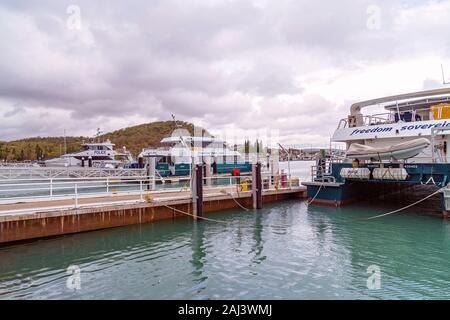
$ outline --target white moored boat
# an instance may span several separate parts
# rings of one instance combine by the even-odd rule
[[[114,150],[114,144],[107,140],[107,141],[95,143],[83,143],[81,146],[82,150],[78,152],[65,154],[58,158],[43,161],[46,167],[70,167],[75,166],[109,168],[111,169],[116,168],[127,162],[132,162],[133,160],[132,156],[124,147],[121,152]]]
[[[403,190],[409,192],[411,186],[430,187],[434,188],[434,192],[424,200],[440,193],[442,209],[445,217],[450,217],[450,88],[438,89],[391,96],[354,103],[350,108],[350,115],[340,121],[338,127],[333,134],[332,141],[346,143],[346,157],[341,161],[328,161],[322,158],[312,169],[312,182],[302,182],[307,188],[307,192],[310,203],[339,206],[356,201]],[[362,110],[369,107],[378,108],[377,114],[363,114]],[[384,108],[384,112],[379,109]]]
[[[438,162],[450,163],[450,154],[447,149],[450,142],[450,88],[439,89],[379,98],[353,104],[350,109],[350,115],[346,118],[341,120],[332,138],[333,142],[346,142],[346,155],[349,160],[357,158],[361,160],[406,160],[410,163],[415,162],[427,163]],[[362,115],[362,108],[383,106],[386,112],[369,115]]]
[[[251,164],[237,150],[236,146],[234,150],[230,149],[226,142],[216,137],[207,135],[203,136],[193,136],[185,129],[177,129],[172,132],[172,135],[161,140],[162,147],[145,149],[138,155],[138,159],[151,158],[156,158],[156,168],[161,175],[188,175],[189,173],[193,158],[197,159],[200,162],[214,166],[214,173],[229,173],[232,169],[237,168],[242,172],[247,172],[251,170]]]
[[[99,129],[96,137],[94,137],[90,143],[81,143],[81,150],[77,152],[64,154],[57,158],[51,159],[44,161],[44,166],[49,167],[70,167],[75,166],[88,167],[107,168],[112,169],[133,161],[131,154],[124,146],[120,152],[114,149],[115,144],[108,140],[102,142],[98,141],[101,133]]]

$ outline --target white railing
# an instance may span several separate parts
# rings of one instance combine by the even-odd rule
[[[395,109],[389,112],[380,113],[371,115],[362,115],[362,125],[365,126],[377,125],[386,124],[396,123],[395,117],[397,113],[403,114],[407,112],[411,113],[411,122],[428,120],[429,115],[425,119],[421,118],[421,120],[416,120],[416,114],[420,113],[423,114],[430,114],[431,110],[430,108],[410,109],[406,109],[405,107],[401,107],[398,113]],[[351,117],[340,119],[338,126],[338,129],[343,129],[349,127],[356,127],[356,119]],[[400,116],[397,117],[400,119]]]
[[[78,178],[89,177],[137,177],[145,175],[147,169],[108,169],[104,168],[70,167],[55,168],[47,167],[0,167],[0,179],[36,178],[37,177],[43,178],[66,177]]]
[[[364,115],[363,121],[364,119],[364,125],[368,126],[373,125],[386,124],[395,122],[395,118],[393,118],[393,114],[388,112],[389,113],[383,113],[365,116]]]
[[[0,181],[0,205],[20,203],[32,203],[49,201],[48,206],[53,207],[61,205],[65,208],[79,208],[81,199],[98,198],[89,202],[89,206],[97,206],[102,203],[146,201],[146,195],[150,194],[173,193],[170,197],[187,198],[191,196],[190,177],[181,177],[177,183],[172,183],[170,188],[167,184],[160,184],[158,189],[155,182],[161,182],[155,177],[139,176],[137,177],[111,177],[69,178],[46,178],[7,180]],[[240,176],[223,176],[203,177],[204,185],[207,186],[208,194],[221,193],[252,191],[253,183],[251,176],[242,175]],[[262,175],[263,190],[288,189],[292,187],[292,180],[285,175]],[[131,195],[136,196],[129,198],[119,197],[120,196]],[[62,202],[54,200],[68,200]],[[107,197],[113,197],[109,201]],[[5,213],[3,209],[0,213]],[[87,206],[86,200],[84,206]]]
[[[311,168],[311,180],[312,182],[316,181],[325,182],[334,182],[337,180],[336,179],[332,174],[331,170],[332,162],[326,161],[323,166],[313,165]]]
[[[367,126],[385,124],[395,123],[394,117],[393,119],[392,117],[392,113],[381,113],[383,114],[369,115],[363,115],[362,118],[363,121],[362,126]],[[338,125],[338,129],[343,129],[349,127],[355,127],[356,125],[356,120],[354,119],[348,118],[344,118],[340,120]]]
[[[14,201],[52,200],[57,199],[86,197],[93,196],[103,196],[116,194],[141,193],[146,189],[153,190],[155,189],[154,181],[153,177],[143,176],[137,177],[112,177],[100,178],[96,177],[80,178],[48,178],[6,180],[0,181],[0,203],[4,203]]]
[[[16,167],[23,168],[34,167],[38,166],[37,162],[25,161],[26,162],[12,161],[0,161],[0,167]]]

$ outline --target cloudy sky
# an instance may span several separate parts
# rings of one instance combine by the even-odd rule
[[[351,102],[397,93],[442,87],[441,62],[450,78],[450,1],[343,0],[339,1],[283,0],[214,0],[44,1],[3,0],[0,5],[0,141],[32,136],[62,135],[64,129],[71,135],[92,135],[98,126],[107,131],[156,120],[170,120],[172,112],[180,120],[191,121],[216,132],[232,129],[239,134],[266,128],[278,131],[282,142],[293,144],[326,144],[341,117],[346,116]]]

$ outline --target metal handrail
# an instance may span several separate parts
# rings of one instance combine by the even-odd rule
[[[159,180],[151,176],[144,176],[142,177],[125,177],[84,179],[80,178],[71,179],[69,178],[45,178],[25,180],[27,183],[22,180],[17,183],[11,183],[10,179],[7,183],[0,183],[0,204],[13,203],[19,201],[26,201],[26,202],[50,200],[73,199],[75,202],[77,208],[79,199],[84,198],[131,194],[140,195],[140,199],[144,201],[144,195],[150,192],[173,192],[190,191],[190,184],[186,183],[184,187],[166,187],[157,191],[155,185],[151,182]],[[224,186],[233,187],[241,187],[240,182],[246,180],[247,187],[251,188],[253,184],[251,176],[247,175],[241,175],[239,176],[225,176],[203,177],[204,182],[216,180],[219,184],[210,185],[210,190],[223,189]],[[282,184],[278,185],[277,179],[281,175],[264,175],[263,179],[264,183],[269,185],[264,189],[279,188],[286,188]],[[191,177],[183,177],[178,181],[189,181]],[[274,188],[274,182],[277,183]]]
[[[372,119],[383,121],[380,123],[374,123],[377,124],[385,124],[396,123],[393,116],[398,112],[395,110],[391,110],[393,111],[369,115],[363,115],[363,122],[365,126],[373,124]],[[431,108],[422,108],[416,109],[410,108],[406,108],[404,106],[399,108],[401,113],[408,112],[415,113],[425,111],[431,111]],[[348,118],[344,118],[339,120],[338,129],[342,129],[347,127],[349,123]],[[410,122],[417,122],[414,117]],[[383,118],[382,116],[388,116]],[[411,107],[412,105],[407,106]],[[438,102],[435,103],[439,104]]]
[[[30,177],[28,178],[36,177],[47,178],[54,177],[52,178],[61,177],[90,177],[133,176],[140,176],[145,175],[146,171],[145,169],[110,169],[104,168],[70,167],[55,168],[49,167],[35,167],[31,166],[27,167],[6,167],[0,166],[0,177],[4,179],[14,179],[22,177]]]
[[[432,162],[435,163],[436,161],[436,156],[441,159],[441,163],[442,161],[443,163],[441,155],[437,154],[437,150],[435,144],[435,137],[438,132],[449,131],[450,131],[450,128],[441,127],[439,128],[432,128],[431,131],[431,144],[432,158]],[[447,159],[445,156],[445,163]]]

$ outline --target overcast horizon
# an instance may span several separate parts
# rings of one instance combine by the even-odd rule
[[[64,130],[71,136],[92,136],[99,127],[105,132],[159,120],[170,120],[173,113],[178,120],[192,122],[216,134],[222,131],[234,132],[238,135],[261,129],[276,131],[282,143],[301,145],[322,145],[327,144],[340,119],[347,116],[351,103],[377,97],[443,87],[441,69],[443,63],[447,80],[450,76],[450,41],[446,36],[450,26],[450,1],[298,1],[280,0],[226,1],[168,0],[116,2],[102,1],[48,1],[34,2],[5,0],[0,5],[0,34],[2,46],[0,52],[0,141],[37,136],[62,136]]]

